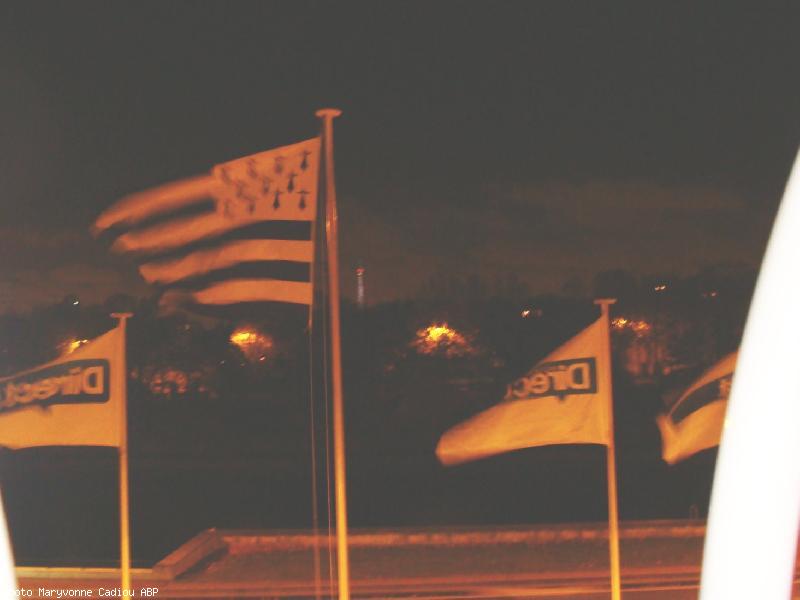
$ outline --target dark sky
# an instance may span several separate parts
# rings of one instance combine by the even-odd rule
[[[0,311],[59,299],[69,291],[94,302],[115,291],[147,291],[133,268],[123,259],[111,257],[87,234],[94,217],[123,194],[209,170],[212,164],[316,135],[315,108],[332,105],[345,111],[337,122],[336,145],[345,292],[352,295],[355,264],[364,261],[370,301],[412,296],[436,273],[477,274],[487,279],[515,273],[535,292],[558,290],[567,279],[577,277],[588,283],[597,271],[621,267],[639,274],[692,272],[717,263],[757,264],[800,137],[800,43],[796,34],[800,4],[699,5],[695,3],[375,2],[341,5],[299,2],[104,2],[4,3],[0,11],[0,182]]]

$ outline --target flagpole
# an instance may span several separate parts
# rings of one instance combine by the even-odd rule
[[[339,595],[339,600],[350,600],[349,560],[348,549],[344,422],[341,361],[338,243],[338,221],[335,191],[333,153],[333,119],[341,114],[340,110],[332,108],[317,110],[316,115],[322,120],[323,130],[322,140],[324,145],[326,220],[326,232],[328,268],[329,297],[331,317],[331,338],[334,445],[334,461],[336,514],[337,560]]]
[[[118,326],[121,334],[120,371],[121,384],[119,392],[121,405],[120,418],[119,462],[120,506],[120,552],[121,574],[121,588],[123,593],[130,588],[131,581],[130,574],[130,545],[129,522],[129,487],[128,464],[127,423],[127,381],[126,348],[126,329],[127,319],[133,316],[132,313],[112,313],[112,317],[119,320]]]
[[[605,368],[600,370],[599,376],[601,389],[608,390],[608,429],[607,462],[608,509],[609,531],[609,548],[611,579],[611,594],[612,600],[621,600],[621,590],[619,540],[617,487],[616,472],[614,418],[614,411],[611,368],[610,325],[609,306],[616,303],[616,299],[598,299],[594,302],[601,307],[601,317],[604,323],[606,333],[604,341]]]
[[[314,389],[314,354],[313,350],[314,342],[314,310],[316,295],[316,278],[315,267],[317,260],[317,247],[319,203],[316,204],[314,217],[311,222],[311,244],[314,249],[309,268],[309,279],[311,287],[311,300],[308,307],[307,328],[309,371],[309,424],[311,475],[311,504],[313,533],[316,540],[319,536],[318,478],[317,469],[317,454],[316,435],[317,431]],[[313,553],[313,564],[316,600],[321,600],[322,594],[321,571],[321,551],[319,543],[315,542]]]

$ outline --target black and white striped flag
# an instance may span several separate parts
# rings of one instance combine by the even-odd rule
[[[320,159],[320,138],[315,138],[217,165],[209,175],[171,183],[126,197],[100,215],[94,225],[95,232],[113,237],[112,251],[130,254],[138,261],[140,272],[146,281],[162,289],[162,304],[188,303],[203,306],[221,306],[268,301],[308,305],[312,302],[311,266],[314,255],[312,227],[317,214],[317,193]]]

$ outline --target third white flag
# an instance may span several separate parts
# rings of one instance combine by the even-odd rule
[[[731,384],[738,354],[734,352],[724,357],[710,368],[683,393],[667,414],[658,417],[657,422],[662,435],[662,457],[667,463],[674,464],[706,449],[718,446],[720,442]]]

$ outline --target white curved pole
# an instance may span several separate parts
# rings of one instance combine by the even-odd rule
[[[775,221],[749,312],[729,401],[713,485],[701,580],[701,600],[783,600],[791,597],[800,510],[800,388],[797,383],[800,364],[800,153],[796,160]]]
[[[16,592],[17,586],[14,567],[14,561],[7,529],[4,510],[1,496],[0,499],[0,599],[4,600],[16,598]]]

